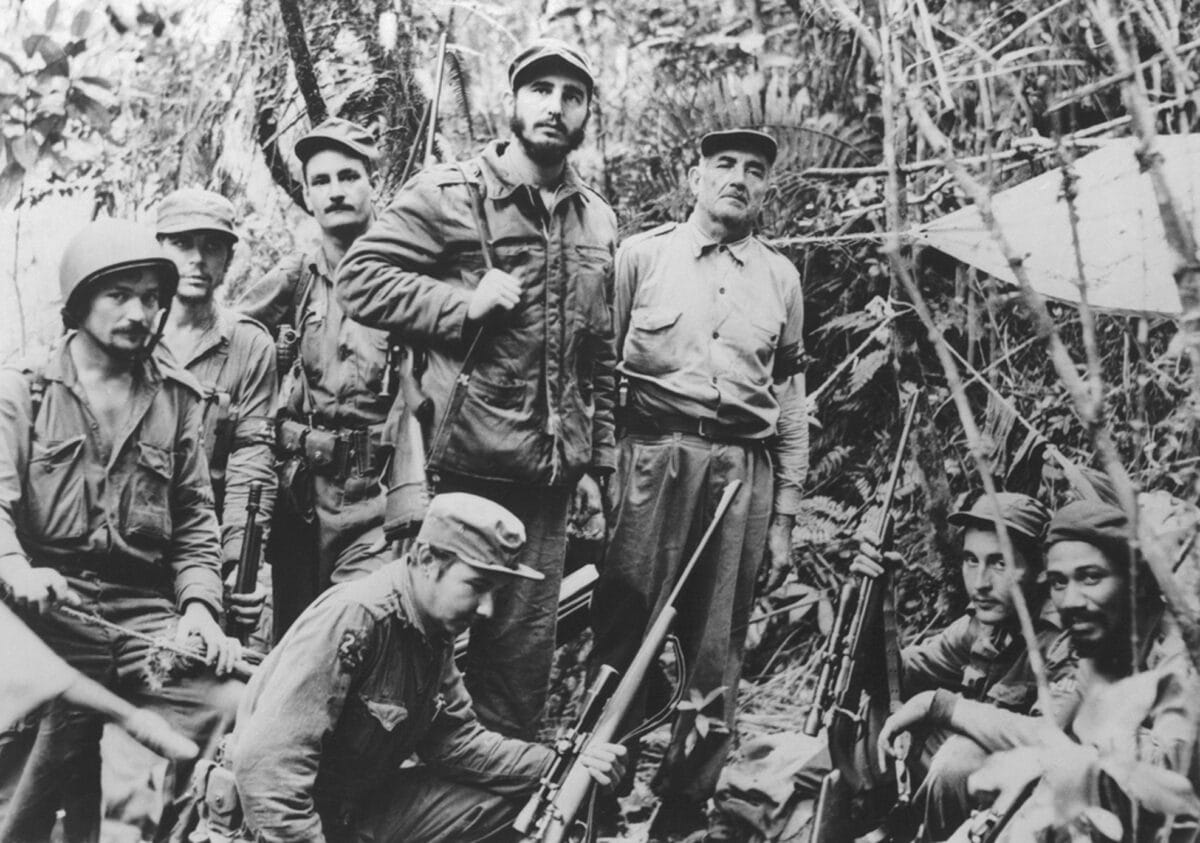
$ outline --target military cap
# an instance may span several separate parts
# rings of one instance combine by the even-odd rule
[[[169,194],[159,203],[156,227],[157,234],[163,235],[202,230],[216,232],[226,235],[236,242],[238,238],[234,228],[235,210],[233,204],[223,196],[211,191],[194,188],[182,188]]]
[[[302,163],[306,163],[315,154],[324,149],[335,148],[343,150],[354,156],[372,162],[378,160],[379,154],[374,138],[369,131],[350,121],[336,117],[325,120],[300,139],[295,145],[295,153]]]
[[[503,506],[484,498],[466,493],[446,493],[435,496],[430,503],[416,541],[445,552],[452,553],[465,563],[480,570],[534,580],[544,580],[544,574],[517,562],[516,556],[524,545],[526,538],[524,526],[519,519]]]
[[[997,492],[996,498],[999,508],[998,512],[990,495],[976,493],[969,496],[958,510],[949,515],[948,522],[954,525],[996,531],[997,511],[1000,520],[1009,530],[1034,541],[1040,541],[1044,534],[1050,517],[1048,509],[1037,499],[1024,494],[1005,492]]]
[[[707,158],[721,151],[734,150],[748,150],[760,153],[767,159],[769,165],[773,165],[777,157],[778,145],[772,136],[763,132],[750,129],[737,128],[725,130],[713,131],[706,134],[700,140],[701,156]]]
[[[585,79],[590,96],[595,86],[595,76],[588,58],[581,51],[558,39],[550,38],[540,38],[527,45],[509,64],[508,75],[511,88],[514,92],[526,81],[534,68],[544,64],[557,64],[564,67]]]
[[[1116,506],[1098,501],[1082,500],[1067,505],[1055,513],[1050,522],[1046,538],[1047,546],[1066,541],[1077,541],[1089,544],[1099,549],[1110,562],[1122,568],[1128,568],[1130,553],[1131,524],[1124,511]]]

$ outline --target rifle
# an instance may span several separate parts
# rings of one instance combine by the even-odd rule
[[[647,674],[667,639],[670,627],[678,613],[676,602],[741,485],[741,481],[735,480],[725,486],[711,521],[675,584],[662,609],[651,625],[625,674],[606,700],[592,694],[603,694],[617,672],[605,664],[592,687],[584,713],[591,718],[590,708],[601,707],[587,737],[589,724],[582,718],[573,731],[583,736],[578,739],[569,736],[561,743],[569,757],[555,760],[551,773],[544,778],[537,791],[524,808],[513,827],[528,841],[543,843],[564,843],[584,803],[591,793],[593,780],[579,759],[583,749],[593,741],[612,743]],[[601,683],[608,670],[613,674]]]
[[[246,506],[246,517],[242,543],[236,574],[234,592],[241,595],[251,593],[256,590],[261,553],[263,526],[257,523],[257,517],[260,510],[262,489],[262,482],[250,482]],[[244,645],[252,630],[238,627],[234,632]]]
[[[842,586],[834,624],[820,654],[821,669],[812,705],[805,720],[804,732],[815,736],[823,722],[827,721],[829,750],[835,769],[823,784],[814,825],[816,843],[840,839],[851,820],[849,812],[850,796],[869,789],[868,777],[859,768],[854,749],[870,718],[869,699],[882,697],[879,671],[868,677],[868,665],[883,649],[887,691],[893,711],[900,703],[900,654],[895,632],[895,612],[887,573],[878,577],[862,576]],[[876,533],[881,552],[890,551],[894,536],[894,519],[891,512],[919,394],[911,397],[889,476]],[[895,764],[896,803],[904,807],[912,797],[906,764],[902,752]],[[837,835],[821,837],[821,829],[837,829]],[[829,817],[826,811],[834,811],[841,816]]]
[[[971,817],[959,827],[946,843],[996,843],[1015,815],[1033,793],[1040,781],[1040,777],[1033,777],[1019,789],[1011,791],[1009,795],[1001,794],[992,805],[987,808],[973,811]]]

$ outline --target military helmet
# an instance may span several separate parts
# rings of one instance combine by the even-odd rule
[[[168,306],[178,286],[178,271],[174,262],[164,254],[153,230],[133,221],[104,218],[90,223],[69,242],[63,254],[59,270],[60,287],[63,300],[63,318],[68,327],[75,327],[84,315],[81,311],[90,289],[100,280],[116,272],[146,268],[155,270],[159,280],[159,301],[162,306]]]

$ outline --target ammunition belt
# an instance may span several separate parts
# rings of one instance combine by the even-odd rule
[[[391,443],[383,444],[380,427],[346,428],[331,430],[288,419],[282,419],[277,424],[277,450],[280,457],[301,457],[315,474],[339,479],[380,473],[391,451]]]

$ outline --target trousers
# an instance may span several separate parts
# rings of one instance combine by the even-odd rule
[[[381,567],[389,558],[384,546],[383,527],[385,508],[385,497],[378,477],[373,475],[353,475],[343,481],[313,474],[308,480],[311,484],[313,512],[309,514],[296,512],[286,495],[280,495],[275,508],[266,558],[271,565],[273,600],[274,641],[279,641],[304,609],[331,585],[361,577]]]
[[[525,524],[526,542],[516,560],[546,575],[542,581],[517,579],[497,592],[492,617],[473,624],[466,659],[460,664],[480,722],[487,728],[509,737],[531,740],[536,739],[547,697],[556,641],[557,608],[567,549],[567,517],[573,489],[562,487],[546,487],[487,482],[462,477],[442,475],[436,485],[436,493],[467,491],[503,505]]]
[[[688,434],[670,433],[658,435],[627,434],[620,440],[615,511],[609,546],[592,603],[593,665],[608,664],[623,672],[634,656],[649,625],[658,616],[713,515],[724,486],[735,478],[743,483],[681,595],[674,631],[681,643],[686,669],[683,679],[689,697],[707,700],[703,710],[695,714],[719,725],[707,730],[701,753],[685,753],[694,722],[678,721],[656,782],[661,793],[699,800],[710,798],[732,743],[737,689],[742,670],[745,638],[758,570],[764,556],[773,501],[773,472],[764,444],[716,442]],[[644,718],[645,693],[630,711],[628,726]]]
[[[115,634],[75,619],[51,613],[31,624],[53,650],[81,673],[115,691],[133,704],[159,713],[178,731],[197,742],[204,758],[212,756],[221,737],[232,725],[243,685],[235,680],[218,678],[208,673],[163,678],[147,674],[153,655],[147,643]],[[64,839],[70,843],[100,839],[100,738],[104,722],[94,715],[57,701],[49,705],[40,720],[0,828],[0,842],[25,843],[50,839],[58,807],[65,808]],[[82,608],[128,628],[155,637],[172,638],[178,618],[171,601],[154,590],[109,583],[94,575],[67,576],[68,584],[84,599]],[[192,762],[173,764],[170,773],[172,801],[165,809],[158,836],[163,837],[186,801]],[[0,757],[20,750],[20,742],[0,746]],[[9,760],[0,760],[0,769],[12,766]]]

